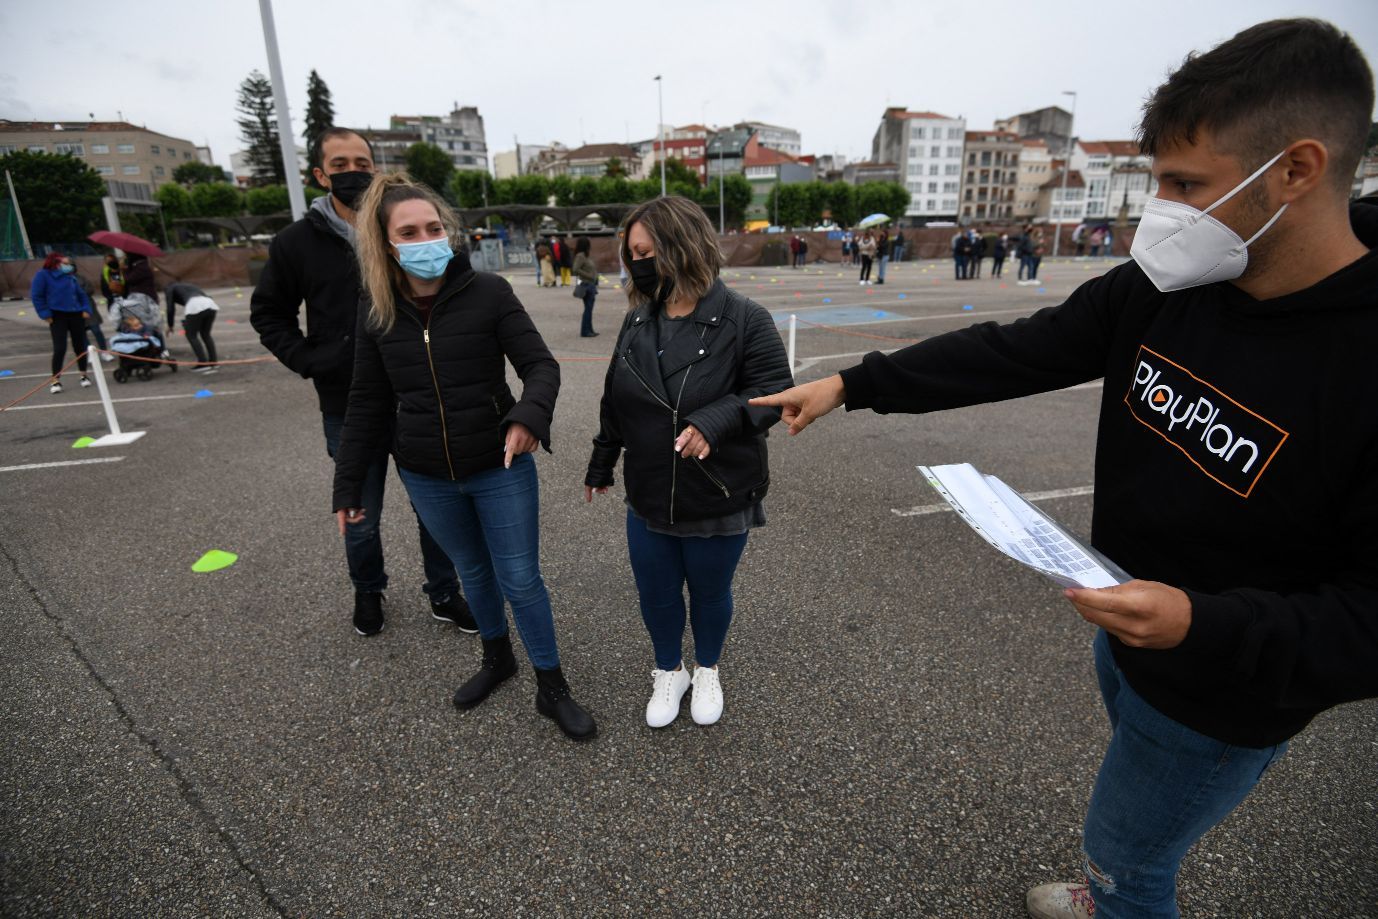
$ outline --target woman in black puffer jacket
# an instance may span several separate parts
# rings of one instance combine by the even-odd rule
[[[396,174],[376,178],[358,204],[357,247],[365,297],[358,312],[354,370],[343,434],[337,451],[334,506],[342,528],[361,519],[363,479],[383,439],[392,431],[392,449],[401,478],[419,517],[456,566],[484,643],[482,669],[455,692],[454,703],[463,710],[477,705],[517,670],[502,602],[507,599],[538,680],[537,708],[577,740],[596,734],[594,719],[572,699],[560,667],[550,602],[539,568],[538,482],[532,455],[539,443],[549,449],[549,428],[559,385],[559,368],[509,284],[498,276],[474,271],[464,255],[455,256],[450,243],[459,228],[451,211],[432,191]],[[509,360],[524,384],[520,400],[513,396],[504,374]]]
[[[655,651],[654,687],[645,716],[650,727],[663,727],[675,720],[683,694],[693,686],[692,716],[698,724],[714,724],[722,713],[722,695],[717,666],[733,611],[731,584],[750,529],[766,523],[762,503],[769,484],[765,431],[780,419],[778,410],[750,406],[747,399],[777,392],[793,385],[786,354],[769,312],[727,287],[718,277],[722,259],[715,232],[699,206],[685,198],[672,196],[651,200],[632,211],[624,221],[621,254],[633,283],[628,292],[632,307],[623,324],[605,382],[600,425],[585,482],[585,500],[608,490],[619,455],[623,458],[629,554],[639,593],[642,615]],[[691,679],[680,658],[686,611],[682,592],[687,581],[697,666]]]

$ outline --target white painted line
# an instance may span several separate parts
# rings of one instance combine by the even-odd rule
[[[8,472],[49,468],[105,463],[112,463],[122,461],[125,457],[120,456],[116,457],[107,457],[70,461],[51,462],[0,467],[0,472]]]
[[[988,316],[1021,314],[1030,315],[1038,311],[1027,308],[1015,308],[1011,309],[966,312],[898,317],[890,319],[878,319],[859,322],[822,323],[830,328],[821,328],[822,332],[837,329],[844,330],[852,326],[965,318],[978,320]],[[776,322],[788,322],[788,312],[793,312],[800,316],[801,328],[811,328],[807,314],[809,309],[822,310],[862,307],[885,311],[880,305],[863,303],[805,309],[788,310],[782,315],[776,315],[776,311],[771,311]]]
[[[24,405],[11,407],[8,411],[32,410],[100,405],[100,400],[91,400],[89,401],[67,402],[38,405]],[[196,398],[195,393],[180,394],[113,399],[112,403],[122,403]],[[214,397],[237,394],[241,394],[245,391],[214,391]]]
[[[1094,494],[1094,486],[1084,486],[1024,494],[1025,498],[1030,501],[1039,501]],[[908,517],[953,511],[951,506],[945,503],[938,505],[917,506],[906,509],[891,508],[892,513],[900,517]]]

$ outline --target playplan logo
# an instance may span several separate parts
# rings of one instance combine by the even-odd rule
[[[1188,459],[1213,480],[1246,499],[1289,435],[1287,432],[1172,361],[1141,345],[1133,380],[1124,401],[1134,417],[1184,453]]]

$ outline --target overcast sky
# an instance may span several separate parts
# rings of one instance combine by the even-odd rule
[[[666,123],[766,121],[800,129],[804,152],[864,157],[887,104],[965,117],[970,129],[988,127],[998,117],[1070,101],[1062,90],[1077,90],[1076,133],[1087,140],[1131,138],[1143,99],[1191,49],[1207,49],[1253,23],[1276,17],[1311,15],[1328,19],[1353,35],[1372,63],[1378,61],[1378,3],[1373,0],[1162,0],[1146,3],[916,0],[619,2],[420,0],[386,3],[355,0],[274,0],[274,14],[295,132],[300,138],[308,72],[314,67],[329,86],[340,126],[384,126],[391,114],[443,114],[457,103],[480,108],[491,153],[522,143],[620,142],[650,137],[657,123],[656,73],[663,74]],[[128,0],[124,4],[66,0],[59,11],[42,3],[0,2],[0,33],[7,37],[0,61],[0,117],[17,120],[125,120],[211,147],[217,163],[228,166],[229,154],[242,146],[234,120],[238,85],[253,68],[268,72],[257,0]]]

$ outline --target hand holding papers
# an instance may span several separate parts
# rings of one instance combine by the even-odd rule
[[[982,474],[969,464],[917,467],[929,483],[978,534],[999,551],[1046,576],[1063,587],[1107,588],[1131,580],[1130,576],[1116,565],[1074,537],[996,477]]]

